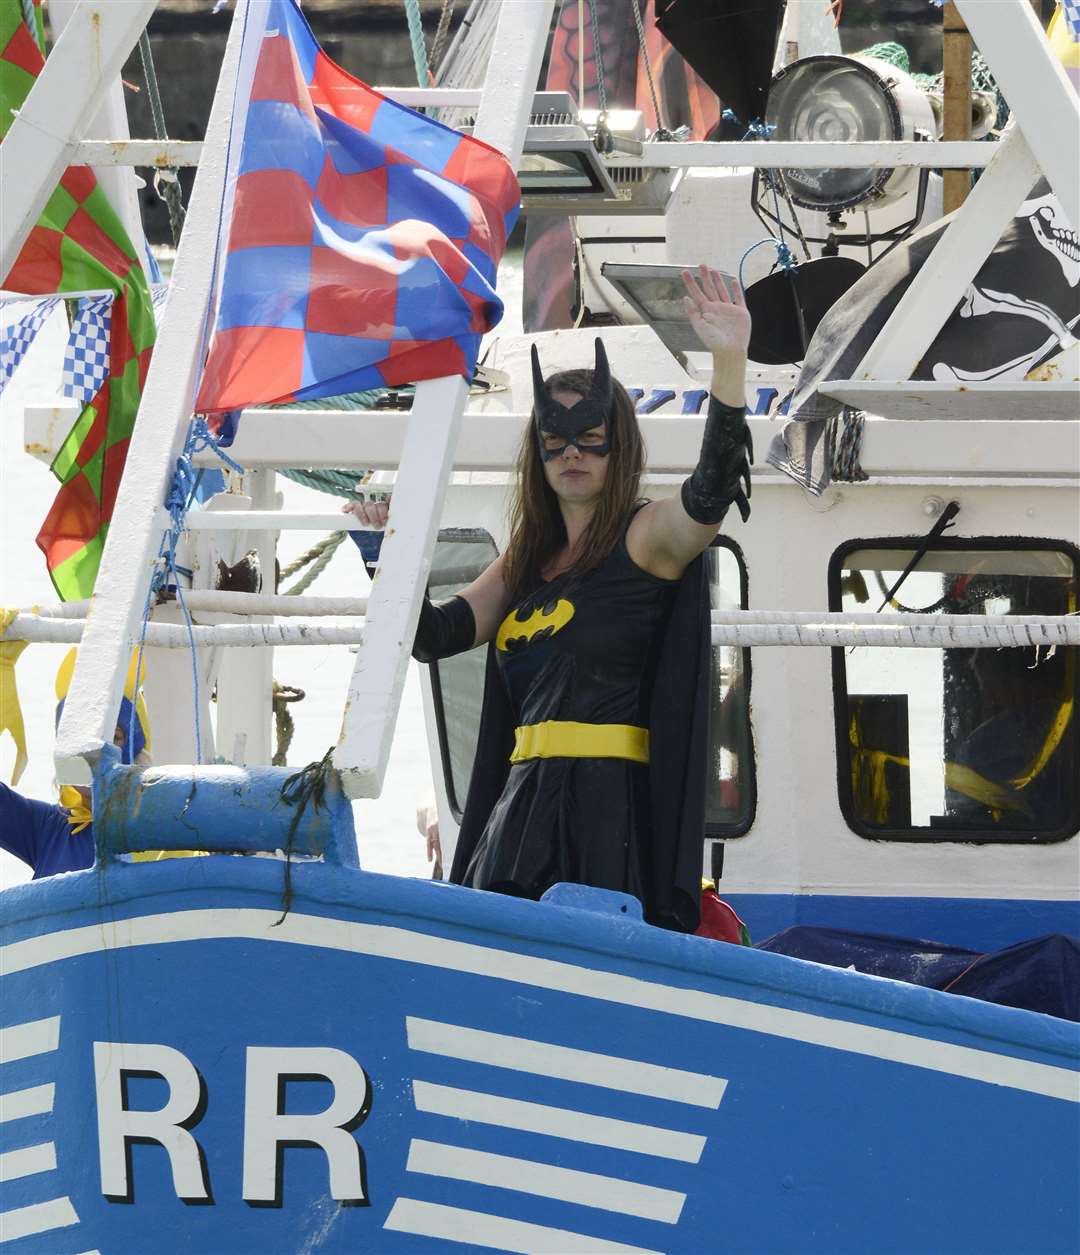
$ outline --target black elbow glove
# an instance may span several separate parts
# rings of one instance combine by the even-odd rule
[[[681,499],[687,514],[697,522],[712,525],[721,523],[730,505],[735,503],[744,522],[748,520],[750,513],[749,499],[751,491],[750,471],[753,455],[750,430],[746,422],[745,407],[730,407],[710,395],[708,412],[698,465],[682,486]]]
[[[425,594],[421,607],[417,630],[412,652],[413,658],[422,663],[431,663],[467,651],[474,646],[476,638],[476,623],[472,608],[464,598],[457,596],[434,604]]]

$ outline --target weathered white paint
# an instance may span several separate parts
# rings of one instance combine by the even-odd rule
[[[101,0],[83,0],[54,46],[41,73],[0,146],[3,175],[0,208],[0,283],[9,273],[22,246],[52,194],[71,157],[75,143],[85,135],[158,0],[130,0],[122,5]]]
[[[1080,99],[1062,64],[1053,53],[1036,13],[1026,0],[989,3],[984,0],[957,0],[957,7],[1009,105],[1010,110],[1074,228],[1080,230]]]
[[[77,165],[91,165],[98,169],[119,166],[135,166],[147,168],[193,167],[199,164],[203,148],[203,141],[155,140],[116,139],[83,140],[76,147],[70,164]]]
[[[687,142],[651,142],[644,145],[641,155],[615,156],[605,159],[610,169],[622,166],[642,166],[650,168],[728,167],[783,168],[860,168],[867,167],[964,168],[981,169],[993,159],[995,146],[973,141],[922,141],[856,142],[770,141],[764,143],[755,141]]]
[[[55,758],[60,782],[87,784],[99,749],[112,739],[130,649],[146,599],[161,535],[160,512],[188,427],[201,359],[204,328],[213,278],[209,261],[215,254],[226,171],[227,144],[235,86],[242,67],[248,77],[254,72],[253,62],[240,66],[241,36],[246,22],[266,22],[266,7],[238,0],[208,128],[206,155],[198,170],[172,277],[171,295],[150,367],[79,656],[57,735]],[[127,11],[135,6],[106,6]]]
[[[1044,382],[1016,380],[952,382],[861,378],[830,381],[821,387],[822,392],[849,405],[888,419],[981,422],[997,420],[1013,423],[1075,421],[1080,419],[1080,390],[1074,381]]]
[[[219,754],[230,762],[240,764],[265,764],[271,762],[274,725],[272,702],[274,657],[273,649],[268,647],[255,650],[230,651],[228,655],[216,654],[212,671],[217,689],[217,746]],[[251,470],[244,480],[250,491],[247,531],[210,539],[237,542],[226,563],[230,566],[252,548],[257,553],[264,589],[273,590],[278,533],[273,522],[263,526],[252,522],[252,516],[263,512],[276,501],[275,472],[270,468]],[[217,577],[216,562],[206,561],[195,574],[195,597],[211,598],[222,595],[211,591]],[[268,611],[251,609],[241,612],[247,622],[258,622]],[[228,621],[210,617],[209,622]],[[274,600],[289,601],[293,599],[282,597]],[[205,611],[200,617],[208,622]]]
[[[357,656],[335,760],[350,796],[378,796],[387,764],[404,680],[468,390],[465,381],[458,377],[425,382],[417,386],[379,567],[369,599],[364,646]],[[502,150],[515,164],[521,153],[553,9],[553,0],[533,0],[528,4],[505,4],[500,8],[495,45],[487,70],[475,131],[477,137]]]
[[[870,416],[865,427],[861,463],[872,479],[979,479],[1003,484],[1027,477],[1060,482],[1080,478],[1080,426],[1059,421],[1060,399],[1054,405],[1055,418],[1025,419],[1024,440],[1016,440],[1015,411],[1009,411],[978,384],[970,394],[1003,418],[979,418],[977,432],[972,429],[973,414],[917,425],[898,417],[883,421]],[[254,421],[242,423],[231,453],[246,467],[277,466],[339,467],[357,461],[360,448],[366,468],[397,468],[401,458],[409,415],[396,412],[375,413],[282,411],[258,414]],[[520,413],[473,413],[465,416],[453,460],[454,473],[511,471],[528,417]],[[700,449],[701,419],[662,410],[638,419],[649,453],[648,475],[686,474],[695,466]],[[29,451],[50,462],[74,416],[66,410],[45,406],[27,408],[25,442]],[[764,464],[762,454],[779,425],[776,418],[753,416],[748,420],[759,457],[754,470],[755,484],[768,480],[797,492],[796,484]],[[866,400],[868,392],[884,407],[897,388],[896,382],[845,381],[827,385],[829,391]],[[930,399],[941,385],[922,383],[904,383],[902,395]],[[1000,386],[1002,396],[1027,397],[1028,383],[1005,381]],[[208,451],[195,457],[196,466],[219,467],[221,461]],[[692,381],[672,380],[672,388],[694,386]],[[949,404],[958,409],[968,403],[953,395]],[[921,400],[908,402],[925,419]]]
[[[732,611],[726,617],[728,621],[711,627],[712,643],[753,647],[787,647],[972,648],[1080,646],[1080,619],[1071,616],[1043,617],[1034,623],[1025,618],[993,623],[982,621],[954,626],[946,621],[950,616],[927,616],[923,623],[847,623],[845,615],[806,615],[803,622],[756,622],[756,612],[750,611],[736,619]],[[147,626],[146,642],[156,648],[177,650],[215,646],[234,648],[343,644],[359,645],[370,639],[370,628],[364,624],[333,626],[317,621],[284,623],[221,623],[211,626],[152,623]],[[17,614],[2,639],[57,643],[78,643],[84,630],[77,620],[44,618],[30,614]],[[200,683],[204,758],[212,752],[205,739],[209,734],[205,702],[209,686],[204,678]],[[169,688],[175,700],[188,684]]]
[[[121,221],[138,258],[146,256],[146,242],[139,203],[136,176],[133,169],[117,168],[116,164],[91,162],[100,187]],[[98,112],[84,133],[86,138],[123,143],[130,135],[122,81],[117,75],[108,86]],[[49,0],[48,15],[54,38],[63,32],[82,0]]]
[[[299,530],[333,531],[342,529],[348,519],[340,513],[290,513],[274,511],[255,511],[221,513],[210,510],[190,512],[184,523],[188,531],[245,531],[273,529],[278,531]]]

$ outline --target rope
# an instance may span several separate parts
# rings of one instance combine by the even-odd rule
[[[596,0],[588,0],[589,5],[594,49],[594,55],[596,63],[599,111],[602,119],[607,111],[607,102],[605,76],[599,23]]]
[[[454,0],[443,0],[442,8],[432,47],[430,60],[433,71],[437,73],[441,68],[448,35],[453,16],[454,6]]]
[[[832,479],[845,482],[863,482],[869,478],[861,466],[860,457],[866,417],[865,412],[845,405],[839,415],[830,421],[828,437],[829,446],[832,450],[831,469]]]
[[[291,575],[303,566],[310,562],[310,569],[291,587],[284,590],[284,596],[300,595],[314,582],[327,566],[335,552],[347,535],[346,531],[340,530],[329,534],[288,566],[287,573]]]
[[[418,86],[424,88],[429,86],[431,79],[419,4],[419,0],[404,0],[411,46]]]
[[[176,168],[170,167],[154,172],[154,189],[167,206],[174,248],[178,244],[185,217],[185,213]],[[149,36],[145,28],[139,38],[139,48],[156,139],[165,142],[168,137]]]
[[[295,834],[310,801],[318,811],[324,801],[326,786],[333,768],[332,763],[333,746],[320,760],[312,763],[288,778],[283,784],[280,795],[285,804],[298,807],[290,824],[285,850],[285,866],[282,908],[282,914],[273,926],[280,925],[288,915],[293,898],[292,879],[292,854]]]
[[[185,621],[192,666],[194,707],[195,763],[201,764],[201,734],[200,691],[196,645],[196,632],[185,599],[181,579],[182,574],[191,574],[176,565],[176,547],[184,527],[184,520],[197,491],[201,472],[196,473],[193,462],[195,456],[209,447],[233,470],[243,473],[243,468],[224,452],[216,439],[210,432],[204,417],[196,414],[190,425],[184,447],[178,459],[165,504],[170,518],[170,525],[164,532],[159,547],[156,571],[150,581],[144,606],[136,669],[135,692],[140,682],[143,654],[150,631],[149,618],[152,596],[164,592],[170,579]],[[132,722],[128,730],[129,744],[133,743],[134,723],[134,704]]]
[[[766,244],[773,244],[777,254],[777,262],[784,270],[793,270],[796,266],[795,258],[789,246],[782,240],[774,236],[770,236],[757,241],[745,250],[739,262],[738,279],[740,288],[745,292],[744,275],[744,264],[751,254],[758,248]]]
[[[281,685],[275,680],[273,684],[273,697],[272,701],[275,723],[276,749],[272,759],[272,766],[286,766],[288,753],[295,730],[295,724],[292,716],[288,709],[290,704],[304,700],[306,694],[304,690],[288,685]]]
[[[639,0],[631,0],[634,17],[651,99],[656,119],[657,127],[654,138],[662,141],[672,139],[671,134],[664,124],[662,117],[654,80],[640,8]]]

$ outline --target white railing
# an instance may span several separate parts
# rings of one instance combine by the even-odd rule
[[[939,615],[757,611],[714,611],[711,616],[711,643],[739,647],[947,648],[982,649],[1080,646],[1080,616],[1017,616]],[[145,643],[160,648],[358,645],[364,641],[365,622],[335,625],[301,619],[286,623],[240,623],[187,626],[149,623]],[[20,612],[1,639],[48,643],[78,643],[84,625],[76,618]],[[249,613],[267,613],[263,603],[318,601],[359,604],[360,599],[316,599],[203,593],[206,600],[228,597],[233,608],[250,597]],[[325,614],[360,613],[356,611],[324,610]]]

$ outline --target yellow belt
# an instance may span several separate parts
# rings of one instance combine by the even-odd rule
[[[515,746],[509,762],[514,763],[541,758],[620,758],[644,764],[649,763],[649,733],[647,728],[622,724],[597,724],[567,721],[546,721],[515,728]]]

